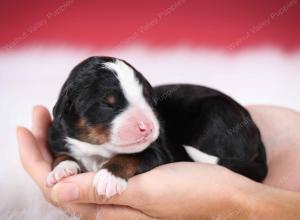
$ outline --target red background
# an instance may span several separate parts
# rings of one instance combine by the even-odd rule
[[[292,51],[300,47],[300,4],[297,0],[291,1],[274,0],[270,1],[252,0],[240,1],[236,0],[222,1],[212,0],[206,1],[178,0],[155,0],[149,1],[143,0],[121,1],[92,1],[74,0],[60,13],[48,19],[46,14],[51,13],[69,1],[63,0],[46,1],[32,0],[24,1],[9,0],[1,1],[0,16],[1,33],[0,38],[0,46],[11,49],[31,45],[61,45],[82,46],[92,48],[115,47],[113,46],[140,43],[145,43],[150,46],[161,47],[169,47],[179,44],[227,49],[234,44],[232,51],[251,46],[274,45],[283,49]],[[286,12],[267,23],[263,24],[270,18],[270,14],[276,12],[289,3],[293,4]],[[262,24],[262,28],[253,34],[250,29]],[[168,14],[159,19],[159,14],[168,12]],[[169,8],[177,4],[177,6],[173,11]],[[247,32],[252,34],[247,38]]]

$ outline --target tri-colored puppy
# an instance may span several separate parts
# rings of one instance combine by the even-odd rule
[[[163,164],[179,161],[195,161],[222,165],[234,171],[257,181],[263,180],[267,172],[265,149],[260,136],[260,132],[245,109],[229,97],[215,90],[200,86],[179,84],[161,86],[152,88],[148,81],[133,67],[123,60],[109,57],[91,57],[81,63],[74,68],[62,88],[57,102],[53,110],[54,119],[48,135],[48,142],[54,157],[53,170],[47,178],[47,185],[51,187],[63,178],[80,172],[95,171],[94,185],[100,195],[110,197],[125,190],[129,178]]]

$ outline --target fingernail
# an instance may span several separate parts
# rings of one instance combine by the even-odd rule
[[[57,183],[53,188],[51,192],[51,196],[54,201],[57,202],[70,202],[76,200],[78,200],[80,196],[80,190],[78,186],[72,183]]]

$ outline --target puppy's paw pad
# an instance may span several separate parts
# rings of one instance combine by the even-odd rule
[[[49,174],[46,181],[46,186],[51,187],[61,180],[61,179],[65,178],[69,176],[75,175],[79,173],[80,169],[79,165],[74,161],[66,160],[68,161],[63,161],[58,164]]]
[[[127,185],[127,181],[124,179],[120,177],[118,177],[114,175],[109,171],[106,169],[101,169],[101,170],[97,172],[96,176],[94,177],[93,184],[96,189],[98,194],[100,195],[104,195],[108,198],[121,193],[125,190]]]

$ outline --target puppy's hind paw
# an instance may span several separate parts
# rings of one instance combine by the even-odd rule
[[[46,181],[46,185],[47,187],[51,187],[53,186],[62,179],[67,177],[70,176],[75,175],[79,173],[80,169],[79,165],[74,161],[68,160],[67,160],[59,163],[49,174]]]

